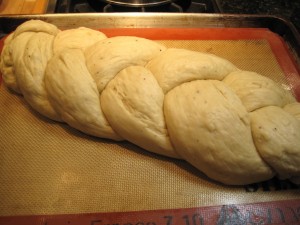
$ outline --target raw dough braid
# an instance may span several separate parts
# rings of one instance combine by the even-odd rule
[[[116,140],[127,140],[149,151],[166,156],[183,159],[190,163],[211,178],[225,184],[240,185],[267,180],[276,175],[283,179],[289,179],[297,183],[300,179],[300,104],[286,91],[271,80],[257,73],[239,70],[231,63],[214,55],[182,49],[167,48],[156,42],[139,37],[123,36],[108,38],[101,32],[85,28],[72,29],[61,31],[55,26],[39,20],[32,20],[24,23],[6,38],[1,57],[1,68],[4,84],[9,88],[22,94],[28,103],[41,114],[51,119],[66,122],[71,126],[89,135]]]

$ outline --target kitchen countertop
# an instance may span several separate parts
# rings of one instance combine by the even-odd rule
[[[0,14],[40,14],[45,13],[47,8],[48,2],[48,0],[13,0],[15,1],[9,0],[0,0]]]

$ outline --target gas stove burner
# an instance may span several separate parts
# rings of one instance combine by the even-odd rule
[[[164,5],[157,7],[158,6],[148,7],[141,7],[123,6],[107,4],[103,9],[103,12],[183,12],[182,8],[179,6],[173,3],[172,4]]]
[[[186,8],[190,6],[191,2],[191,0],[88,0],[89,3],[91,7],[95,9],[96,11],[100,11],[100,7],[101,8],[103,12],[183,12]]]
[[[163,5],[172,3],[172,1],[170,0],[101,0],[104,2],[108,4],[120,6],[131,7],[150,7],[161,6]]]
[[[169,13],[178,12],[201,13],[211,13],[218,12],[213,0],[55,0],[56,2],[54,9],[54,13],[80,13],[93,12],[97,13],[106,12],[112,13],[110,12],[171,12]]]

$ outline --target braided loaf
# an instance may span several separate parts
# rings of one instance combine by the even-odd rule
[[[226,60],[213,55],[182,49],[167,48],[156,42],[139,37],[123,36],[108,38],[101,32],[82,27],[80,28],[61,31],[55,26],[39,20],[32,20],[24,23],[6,38],[1,57],[1,68],[4,84],[9,88],[23,95],[27,102],[41,114],[53,120],[65,122],[71,126],[89,135],[116,140],[127,140],[149,151],[171,157],[184,159],[213,179],[226,184],[240,185],[267,180],[276,175],[283,179],[289,179],[300,184],[300,104],[286,91],[268,78],[253,72],[242,71]]]

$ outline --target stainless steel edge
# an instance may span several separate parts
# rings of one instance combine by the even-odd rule
[[[193,27],[261,27],[263,19],[274,20],[278,17],[270,16],[241,15],[227,14],[215,14],[181,13],[77,13],[72,13],[70,14],[51,14],[29,15],[0,16],[0,24],[4,26],[3,22],[11,21],[18,22],[23,22],[24,20],[35,19],[40,19],[54,24],[63,29],[73,28],[80,26],[84,26],[92,28],[126,28],[130,27],[134,28],[159,27],[186,27],[184,28]]]

